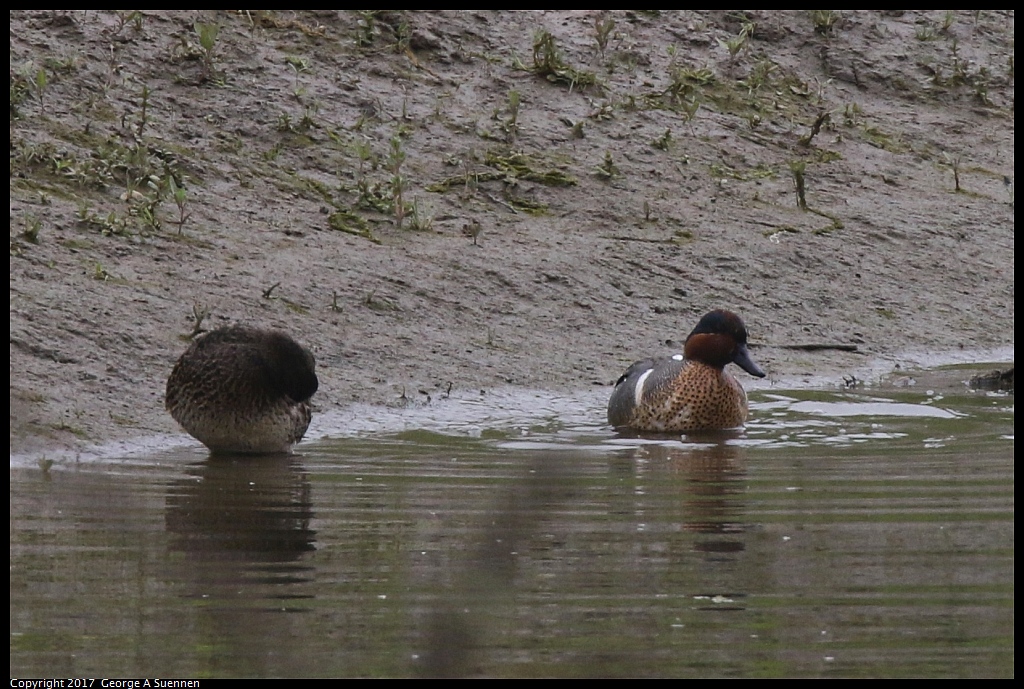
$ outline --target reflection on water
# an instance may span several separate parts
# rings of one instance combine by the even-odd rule
[[[183,477],[171,482],[167,489],[166,528],[172,536],[170,548],[186,555],[186,561],[294,562],[313,549],[315,534],[309,525],[312,514],[309,482],[296,457],[258,457],[242,461],[219,458],[185,468]]]
[[[604,389],[571,397],[521,391],[465,397],[405,410],[361,408],[320,415],[318,441],[302,445],[301,456],[214,461],[195,449],[147,452],[42,471],[32,463],[11,461],[11,676],[165,675],[184,676],[1013,676],[1013,397],[947,387],[834,392],[765,390],[752,394],[753,419],[745,432],[682,437],[630,437],[603,426]]]

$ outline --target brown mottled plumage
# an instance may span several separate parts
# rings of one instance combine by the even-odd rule
[[[748,411],[746,394],[738,381],[723,369],[727,363],[735,363],[752,375],[761,377],[765,375],[750,358],[747,348],[747,332],[740,318],[729,311],[717,310],[705,315],[687,338],[683,354],[661,359],[647,359],[631,365],[617,382],[609,403],[608,420],[613,426],[653,432],[684,432],[736,428],[744,423]]]
[[[185,430],[215,453],[271,453],[288,452],[303,436],[311,421],[311,409],[307,402],[318,388],[314,358],[310,352],[284,333],[243,326],[232,326],[213,331],[196,339],[178,360],[168,380],[166,392],[166,407],[172,416]]]

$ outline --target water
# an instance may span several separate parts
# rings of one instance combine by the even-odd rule
[[[956,371],[919,377],[915,386],[822,391],[763,388],[752,393],[752,419],[745,432],[702,437],[629,438],[603,426],[604,388],[569,397],[519,391],[474,395],[398,410],[362,407],[319,416],[312,441],[296,457],[212,461],[192,443],[162,450],[104,450],[50,467],[28,458],[11,458],[11,676],[674,676],[748,677],[773,676],[1014,676],[1013,396],[968,392],[959,382],[970,375]]]

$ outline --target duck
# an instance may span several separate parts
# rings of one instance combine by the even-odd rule
[[[728,363],[733,363],[752,375],[762,379],[766,375],[751,358],[748,349],[746,328],[739,316],[728,310],[713,310],[702,317],[685,341],[683,353],[667,357],[645,359],[632,364],[617,381],[608,405],[608,421],[613,427],[647,432],[670,433],[731,429],[741,427],[747,418],[748,408],[746,393],[738,380],[724,369]]]
[[[319,382],[315,372],[315,361],[312,353],[286,333],[242,325],[234,325],[214,330],[196,338],[177,361],[167,381],[165,403],[170,414],[185,431],[206,446],[212,453],[255,454],[290,453],[292,446],[301,440],[313,418],[309,401],[318,388]]]

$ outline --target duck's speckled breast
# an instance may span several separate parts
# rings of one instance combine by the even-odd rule
[[[630,369],[617,386],[609,406],[609,421],[615,426],[627,426],[636,430],[659,432],[681,432],[735,428],[743,425],[748,413],[746,394],[739,382],[730,374],[722,370],[699,362],[674,359],[667,359],[653,362],[640,362],[640,370]]]
[[[248,409],[235,406],[218,410],[182,408],[178,414],[171,413],[186,431],[214,452],[239,453],[288,453],[293,445],[301,440],[309,426],[312,415],[310,406],[306,403],[295,403],[282,398],[273,404]]]

